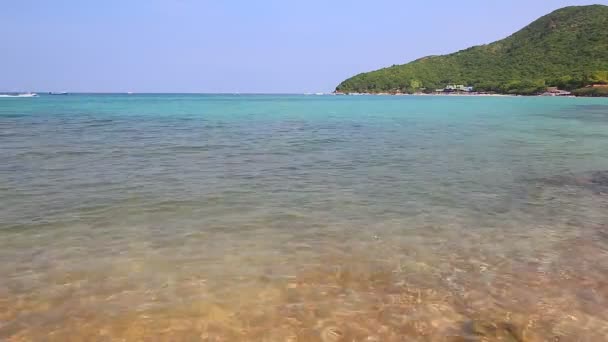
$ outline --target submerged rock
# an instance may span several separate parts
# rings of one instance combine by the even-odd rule
[[[608,192],[608,169],[603,171],[595,171],[577,174],[563,175],[550,177],[542,180],[544,183],[555,186],[577,186],[587,188],[593,191],[604,193]]]
[[[591,183],[596,184],[600,186],[608,186],[608,171],[596,171],[598,172],[593,172],[590,179]]]
[[[512,342],[520,342],[524,341],[521,331],[513,324],[506,322],[495,322],[487,320],[471,320],[465,324],[464,329],[469,336],[468,340],[472,341],[479,340],[503,341]]]

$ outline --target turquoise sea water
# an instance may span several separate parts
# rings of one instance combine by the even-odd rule
[[[608,337],[608,99],[505,97],[223,95],[77,95],[0,99],[0,340],[98,340],[319,341],[413,341],[502,339],[506,341],[566,340],[598,341]]]

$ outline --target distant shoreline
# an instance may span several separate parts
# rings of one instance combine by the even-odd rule
[[[457,93],[449,94],[427,94],[423,93],[407,94],[376,93],[345,93],[343,94],[333,94],[339,96],[417,96],[426,97],[430,96],[435,97],[550,97],[548,98],[555,97],[568,98],[581,97],[586,98],[591,96],[577,96],[573,95],[561,96],[535,95],[526,95],[504,94],[482,94],[478,93],[472,94]]]

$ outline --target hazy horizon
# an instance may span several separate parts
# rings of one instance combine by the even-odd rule
[[[608,1],[512,1],[508,3],[489,3],[479,0],[455,3],[446,1],[436,1],[431,4],[409,3],[387,0],[372,4],[360,1],[324,3],[316,0],[294,4],[268,0],[256,4],[231,1],[222,3],[156,0],[150,1],[137,0],[126,4],[113,0],[100,4],[83,4],[74,0],[50,2],[24,1],[4,4],[0,17],[0,27],[5,39],[0,57],[0,91],[63,91],[89,93],[196,93],[293,94],[309,92],[330,92],[342,80],[359,73],[396,64],[402,64],[424,56],[443,54],[501,39],[515,32],[539,17],[561,7],[573,5],[608,4]]]

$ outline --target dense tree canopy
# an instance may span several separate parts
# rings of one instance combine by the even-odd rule
[[[539,92],[549,86],[557,86],[568,90],[580,88],[593,83],[608,83],[608,6],[594,5],[568,7],[557,10],[537,20],[516,33],[502,40],[489,44],[470,48],[447,55],[425,57],[404,65],[397,65],[371,72],[359,74],[341,83],[335,90],[342,92],[404,92],[431,91],[437,88],[442,88],[449,84],[461,84],[474,86],[476,90],[520,94],[529,94]]]

